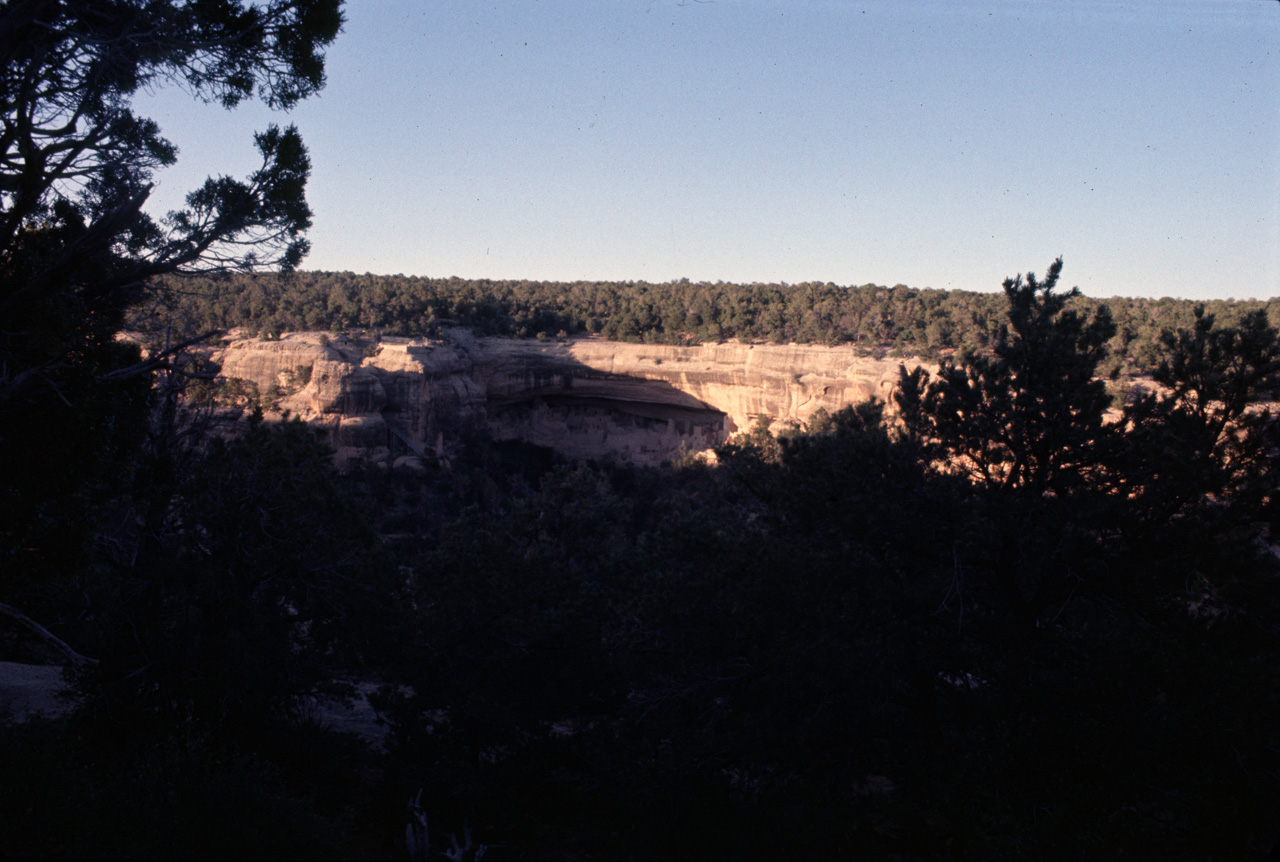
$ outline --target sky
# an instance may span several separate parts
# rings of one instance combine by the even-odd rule
[[[245,176],[255,168],[252,134],[272,123],[297,125],[314,162],[307,196],[315,214],[306,269],[491,279],[876,284],[989,291],[1016,273],[1043,272],[1058,255],[1064,258],[1063,282],[1096,297],[1267,298],[1280,295],[1280,4],[1271,0],[571,0],[347,0],[345,29],[327,53],[327,88],[285,115],[251,102],[229,112],[168,88],[136,102],[179,148],[179,164],[158,173],[150,209],[163,214],[209,175]]]

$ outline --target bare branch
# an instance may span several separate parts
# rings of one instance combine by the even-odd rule
[[[98,660],[81,655],[65,642],[51,633],[45,628],[15,608],[6,604],[0,604],[0,614],[15,621],[34,633],[47,643],[60,651],[76,666],[95,666],[99,664]]]
[[[222,333],[225,330],[215,329],[186,340],[145,360],[100,376],[98,380],[118,380],[136,376],[162,367],[174,370],[167,361],[169,357],[173,356],[192,345]],[[206,375],[183,372],[185,376],[196,377],[204,379]],[[209,379],[217,375],[208,375]]]

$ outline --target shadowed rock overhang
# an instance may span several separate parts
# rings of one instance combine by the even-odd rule
[[[861,355],[852,347],[723,343],[688,347],[623,343],[585,337],[560,342],[478,337],[456,329],[437,339],[387,339],[365,342],[313,333],[290,333],[275,341],[233,339],[214,355],[225,377],[253,381],[262,392],[274,385],[283,393],[279,408],[329,429],[341,455],[387,458],[398,442],[410,450],[444,450],[455,436],[484,428],[496,439],[518,439],[550,447],[572,458],[609,458],[643,464],[661,463],[684,452],[710,449],[764,417],[775,430],[803,425],[820,408],[830,413],[873,396],[886,400],[904,361],[910,368],[916,361]]]

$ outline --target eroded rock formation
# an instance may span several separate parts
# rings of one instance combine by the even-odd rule
[[[313,333],[291,333],[277,341],[233,340],[216,355],[224,377],[253,381],[263,393],[274,384],[286,393],[278,407],[329,428],[340,453],[384,458],[399,448],[440,451],[463,431],[484,428],[496,439],[521,439],[553,448],[572,457],[607,457],[647,464],[668,460],[681,452],[709,449],[765,417],[775,429],[804,424],[819,408],[831,413],[872,396],[887,400],[903,360],[859,355],[853,348],[729,343],[686,347],[611,342],[589,337],[557,342],[475,337],[466,331],[450,331],[438,340],[385,339],[374,346]]]

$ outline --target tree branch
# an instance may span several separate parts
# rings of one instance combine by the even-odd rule
[[[6,604],[0,604],[0,614],[9,618],[20,624],[34,633],[47,643],[60,651],[76,666],[95,666],[99,664],[98,660],[81,655],[65,642],[60,639],[32,619],[16,609]]]
[[[135,376],[142,373],[148,372],[156,368],[168,365],[167,358],[194,344],[223,332],[221,329],[215,329],[186,340],[150,358],[126,367],[102,375],[98,380],[117,380]],[[187,376],[201,376],[188,374]]]

